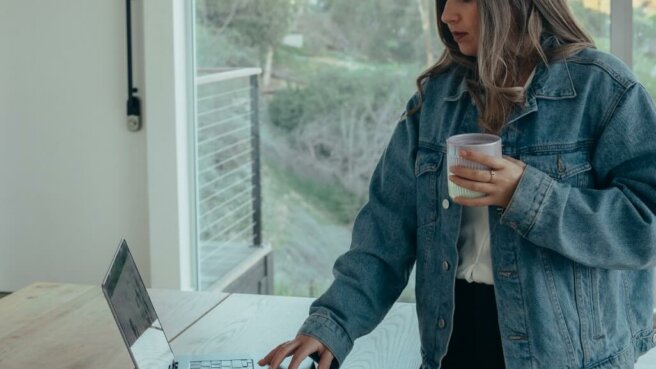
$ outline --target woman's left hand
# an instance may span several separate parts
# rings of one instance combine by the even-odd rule
[[[453,166],[449,168],[451,175],[449,175],[449,180],[462,187],[475,191],[485,193],[483,197],[472,199],[461,197],[455,197],[454,202],[464,206],[487,206],[494,205],[506,208],[509,204],[526,166],[524,162],[504,155],[503,158],[497,158],[476,152],[464,150],[460,150],[460,156],[468,160],[487,166],[491,170],[477,170],[459,166]]]

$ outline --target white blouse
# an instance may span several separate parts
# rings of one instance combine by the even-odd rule
[[[460,236],[457,244],[460,256],[456,273],[456,278],[467,280],[469,282],[476,282],[490,285],[494,285],[492,270],[492,265],[490,249],[490,232],[489,225],[488,206],[483,207],[463,207],[462,212]],[[531,82],[535,73],[534,69],[523,87],[525,90]]]
[[[456,273],[456,278],[464,279],[470,282],[475,282],[493,285],[492,264],[490,250],[490,238],[489,227],[488,206],[483,207],[463,207],[462,212],[461,227],[458,242],[458,247],[460,256]]]

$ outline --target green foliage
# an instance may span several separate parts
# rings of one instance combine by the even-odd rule
[[[269,168],[268,173],[272,177],[271,181],[279,184],[279,185],[297,193],[314,208],[319,209],[322,213],[322,217],[328,217],[331,222],[335,222],[339,224],[346,225],[350,224],[354,219],[359,209],[364,202],[364,199],[359,198],[340,186],[336,184],[314,181],[311,177],[301,176],[291,171],[287,170],[278,163],[265,160],[265,165]]]
[[[244,9],[236,15],[233,23],[235,29],[245,36],[252,44],[261,48],[278,44],[287,33],[293,12],[292,3],[288,0],[269,0],[265,1],[257,0],[245,1]]]
[[[268,106],[271,123],[276,126],[286,131],[290,131],[296,128],[300,123],[303,116],[305,100],[303,90],[295,87],[282,90],[275,93],[271,101]]]
[[[289,0],[197,0],[197,16],[202,24],[214,29],[223,30],[229,28],[238,33],[243,41],[240,46],[252,47],[263,53],[266,48],[276,46],[287,33],[295,10],[295,3]]]
[[[410,71],[417,68],[372,67],[371,69],[349,70],[338,68],[327,68],[318,70],[314,75],[309,76],[306,87],[289,87],[276,92],[269,105],[269,113],[272,124],[289,131],[294,129],[303,123],[321,120],[327,117],[336,117],[336,110],[355,110],[357,115],[365,115],[368,110],[375,110],[384,104],[394,103],[401,112],[405,101],[412,92],[412,75]],[[368,121],[368,123],[381,123]]]
[[[651,94],[652,98],[656,98],[656,37],[656,14],[649,15],[643,7],[636,7],[634,10],[634,70],[639,80]]]
[[[217,67],[249,67],[258,66],[260,62],[260,58],[259,51],[252,47],[244,46],[243,37],[237,32],[231,28],[227,28],[220,33],[216,28],[203,24],[199,24],[196,28],[196,63],[200,68]]]
[[[332,38],[328,44],[333,47],[345,52],[374,61],[383,62],[400,62],[413,63],[423,60],[423,45],[421,24],[418,9],[414,2],[401,2],[389,0],[320,0],[315,6],[311,6],[308,11],[322,14],[329,17],[335,27],[315,37]]]
[[[568,2],[576,18],[587,32],[591,34],[596,41],[599,39],[610,39],[610,19],[609,15],[604,13],[585,8],[581,0],[577,0]]]
[[[634,54],[641,58],[653,61],[656,57],[656,44],[655,40],[656,32],[656,14],[650,15],[646,14],[643,8],[637,8],[634,14],[634,40],[635,50]]]

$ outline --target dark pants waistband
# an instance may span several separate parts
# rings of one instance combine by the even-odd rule
[[[471,283],[461,279],[456,279],[455,296],[455,308],[453,330],[446,355],[442,360],[441,369],[462,369],[473,368],[496,369],[505,369],[502,347],[498,323],[498,315],[495,301],[494,286],[480,283]]]

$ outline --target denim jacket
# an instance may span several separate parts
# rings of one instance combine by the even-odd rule
[[[504,154],[524,161],[527,165],[507,209],[489,206],[490,241],[498,320],[507,369],[609,369],[632,368],[638,357],[656,345],[656,333],[653,326],[653,288],[656,259],[656,111],[652,98],[627,67],[614,56],[592,49],[585,49],[566,59],[538,65],[524,106],[513,111],[501,132]],[[403,115],[372,176],[368,202],[359,212],[354,225],[351,249],[335,261],[333,285],[310,307],[310,315],[298,332],[319,338],[335,356],[334,368],[342,363],[357,338],[370,332],[382,319],[405,287],[414,264],[416,268],[416,303],[421,341],[422,369],[437,369],[447,350],[454,314],[454,288],[458,257],[457,242],[463,207],[451,201],[447,192],[446,139],[454,134],[478,132],[478,113],[460,73],[454,68],[431,78],[425,86],[425,99],[418,113]],[[416,95],[408,104],[407,112],[419,103]]]

